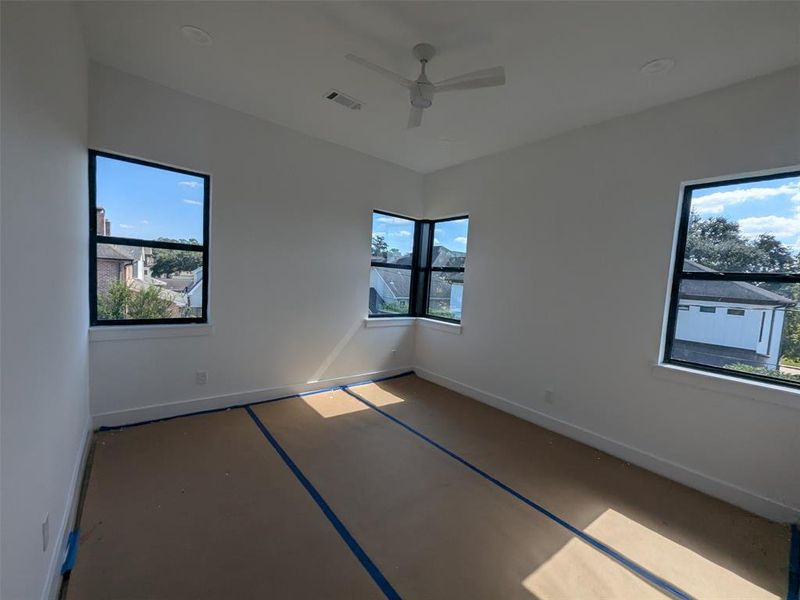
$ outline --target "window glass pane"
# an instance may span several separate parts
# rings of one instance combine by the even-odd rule
[[[371,241],[371,260],[375,262],[379,261],[390,263],[411,265],[414,246],[414,228],[416,223],[412,220],[373,212],[372,236]]]
[[[438,222],[434,225],[434,236],[431,263],[432,267],[463,267],[465,262],[468,231],[468,218],[457,220]]]
[[[730,369],[734,371],[755,373],[800,382],[800,313],[793,300],[800,297],[800,284],[763,282],[697,281],[681,281],[679,303],[687,309],[677,311],[675,333],[670,358],[703,365]]]
[[[169,250],[99,243],[97,247],[97,321],[123,319],[155,319],[201,317],[204,291],[202,252]]]
[[[435,317],[440,317],[460,320],[462,304],[464,277],[464,272],[450,272],[432,271],[431,276],[427,315]]]
[[[205,193],[203,178],[159,168],[101,156],[96,156],[96,182],[97,234],[148,240],[167,240],[203,244],[203,228]]]
[[[783,273],[800,271],[798,256],[800,249],[800,174],[755,182],[731,184],[693,190],[691,197],[691,215],[687,235],[685,268],[689,271],[778,272]]]
[[[373,316],[400,314],[408,314],[410,305],[410,294],[412,270],[373,266],[370,270],[369,314]]]

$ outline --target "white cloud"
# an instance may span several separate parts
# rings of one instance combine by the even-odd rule
[[[127,224],[119,224],[119,227],[122,229],[133,229],[137,228],[133,225]]]
[[[741,233],[747,237],[755,237],[762,234],[767,234],[772,235],[779,239],[783,239],[796,236],[800,234],[800,212],[791,217],[784,217],[773,215],[758,217],[751,217],[743,218],[738,221]]]
[[[377,221],[381,223],[394,224],[407,224],[408,220],[397,217],[389,216],[381,216],[377,218]]]
[[[396,237],[409,237],[412,235],[410,231],[406,230],[400,230],[398,231],[393,231],[389,232],[389,236]]]
[[[454,242],[455,242],[462,245],[466,245],[467,241],[467,237],[460,236],[455,238],[454,237]]]
[[[182,202],[186,204],[193,205],[201,206],[204,204],[200,201],[189,199],[183,199]]]
[[[791,195],[791,201],[800,202],[800,182],[792,182],[774,188],[766,187],[758,187],[740,188],[733,190],[713,192],[702,196],[692,198],[692,209],[700,214],[718,214],[722,212],[729,206],[735,205],[754,200],[762,200],[781,195]]]
[[[193,189],[197,189],[201,187],[201,183],[200,182],[192,181],[181,181],[177,184],[184,187],[187,187]]]
[[[441,245],[441,242],[438,238],[434,238],[434,244],[437,245]]]
[[[141,223],[145,225],[149,225],[150,224],[149,220],[145,219],[141,220]]]

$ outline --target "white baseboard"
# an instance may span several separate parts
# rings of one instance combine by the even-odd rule
[[[61,568],[66,556],[67,545],[69,532],[73,529],[76,521],[82,483],[92,434],[91,419],[87,420],[82,442],[76,457],[72,472],[71,480],[65,501],[65,509],[59,527],[47,573],[48,578],[46,582],[41,596],[41,600],[57,600],[60,591],[61,577]]]
[[[800,508],[790,506],[728,482],[723,481],[645,451],[611,439],[574,424],[555,418],[496,395],[418,367],[413,369],[418,376],[530,422],[573,439],[675,481],[774,521],[788,523],[800,522]]]
[[[203,411],[219,409],[278,398],[291,395],[345,385],[371,379],[389,377],[411,371],[412,367],[399,367],[386,370],[352,375],[304,383],[194,399],[185,400],[97,414],[93,416],[93,428],[113,427],[190,414]]]

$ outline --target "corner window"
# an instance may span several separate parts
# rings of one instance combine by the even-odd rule
[[[796,304],[800,298],[800,172],[795,171],[685,186],[679,229],[664,356],[666,362],[752,379],[800,386],[800,312]]]
[[[416,316],[456,322],[461,321],[468,228],[468,216],[437,220],[415,220],[375,210],[372,221],[369,317]]]
[[[92,325],[188,323],[203,323],[207,321],[209,176],[96,151],[89,151],[90,212],[90,309]]]
[[[416,221],[384,213],[375,212],[373,216],[371,244],[371,256],[369,306],[369,316],[410,316],[411,310],[413,263],[416,246]]]
[[[468,226],[467,217],[433,222],[430,258],[430,273],[425,316],[460,322],[464,283],[464,266],[466,257]]]

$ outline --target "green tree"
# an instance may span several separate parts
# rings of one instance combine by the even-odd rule
[[[172,314],[173,303],[167,298],[162,297],[160,290],[155,287],[149,287],[142,291],[136,291],[132,289],[124,282],[119,281],[111,284],[107,292],[99,296],[97,310],[99,318],[103,320],[138,319],[148,319],[169,318]]]
[[[156,248],[154,251],[154,262],[150,273],[155,277],[165,276],[169,279],[174,273],[193,271],[202,265],[202,255],[200,251],[190,251]],[[165,241],[182,243],[187,244],[199,245],[196,239],[181,239],[159,238],[159,241]]]
[[[800,361],[800,313],[796,307],[787,308],[785,317],[781,351],[783,356],[787,357],[795,361]],[[800,284],[792,284],[790,293],[791,297],[795,302],[800,303]]]
[[[382,235],[373,235],[371,242],[371,255],[374,257],[386,257],[388,250],[388,245]]]
[[[399,255],[400,251],[396,248],[389,248],[387,243],[383,235],[377,234],[372,236],[371,245],[371,253],[372,257],[378,257],[387,260],[394,256],[395,257]]]
[[[690,218],[686,249],[686,258],[713,269],[722,271],[757,272],[780,272],[791,271],[796,268],[798,260],[786,246],[771,235],[762,234],[751,240],[741,234],[739,224],[724,217],[703,218],[693,213]]]

